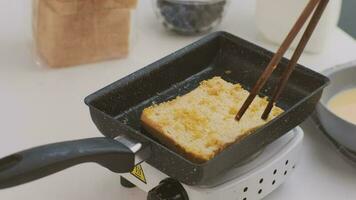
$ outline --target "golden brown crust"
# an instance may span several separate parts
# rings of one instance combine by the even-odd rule
[[[234,117],[238,111],[238,106],[249,93],[238,84],[234,85],[225,81],[218,76],[202,82],[199,87],[187,94],[170,101],[148,107],[142,112],[141,119],[144,128],[162,143],[172,150],[175,151],[190,160],[197,163],[203,163],[213,158],[230,145],[237,143],[245,138],[257,129],[265,124],[279,114],[283,112],[280,108],[275,107],[269,119],[265,121],[261,120],[260,115],[268,102],[266,99],[259,97],[249,110],[247,114],[248,117],[239,122],[234,121]],[[217,111],[218,106],[222,108]]]
[[[154,122],[150,120],[145,111],[144,111],[141,116],[141,121],[144,128],[147,131],[151,134],[163,144],[173,151],[175,151],[189,160],[195,163],[203,163],[208,161],[209,159],[206,158],[201,155],[198,155],[191,152],[188,152],[173,139],[166,135],[159,125]],[[215,151],[212,157],[216,156],[219,153],[229,146],[240,141],[246,137],[252,132],[259,128],[256,128],[245,133],[236,139],[234,142],[228,143],[223,144],[219,149],[220,150]]]
[[[200,155],[195,154],[190,152],[188,152],[181,146],[177,143],[176,143],[174,139],[169,137],[165,134],[164,133],[160,126],[151,120],[146,115],[144,111],[141,116],[141,121],[144,128],[146,130],[156,138],[163,144],[169,148],[170,149],[176,152],[185,157],[191,161],[197,163],[202,163],[208,161]]]

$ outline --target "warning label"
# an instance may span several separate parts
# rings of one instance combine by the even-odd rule
[[[132,171],[131,174],[137,178],[144,183],[147,184],[145,176],[143,169],[141,165],[137,165]]]

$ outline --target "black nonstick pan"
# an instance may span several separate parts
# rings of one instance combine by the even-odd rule
[[[84,100],[90,109],[92,119],[105,138],[96,138],[52,144],[20,152],[0,160],[0,188],[5,188],[28,182],[48,175],[83,162],[96,162],[114,172],[122,173],[131,171],[136,163],[144,161],[163,172],[172,178],[189,185],[201,185],[255,153],[259,151],[266,145],[277,139],[301,123],[311,114],[320,98],[323,90],[328,82],[327,78],[317,73],[299,65],[292,75],[281,98],[277,104],[286,110],[282,115],[254,132],[244,139],[230,146],[208,162],[201,164],[194,163],[174,152],[159,142],[143,129],[140,122],[140,116],[143,109],[153,103],[163,102],[184,94],[194,89],[200,81],[216,76],[222,76],[225,80],[235,83],[241,83],[246,89],[250,89],[254,84],[272,56],[271,52],[225,32],[216,32],[136,72],[112,84],[89,96]],[[285,58],[264,88],[261,95],[269,96],[281,73],[288,63]]]

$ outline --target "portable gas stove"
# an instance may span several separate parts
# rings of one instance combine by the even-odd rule
[[[224,199],[231,198],[245,200],[255,200],[263,198],[281,185],[294,170],[299,159],[299,152],[304,134],[302,129],[297,127],[256,154],[244,162],[236,166],[229,171],[201,186],[189,186],[178,182],[146,163],[139,164],[131,173],[122,174],[121,183],[124,187],[132,187],[136,186],[148,193],[147,200],[196,200],[200,199],[209,200]]]

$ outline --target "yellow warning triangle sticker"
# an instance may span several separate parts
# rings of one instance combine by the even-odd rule
[[[137,165],[132,171],[131,174],[144,183],[147,184],[145,176],[143,169],[141,165]]]

